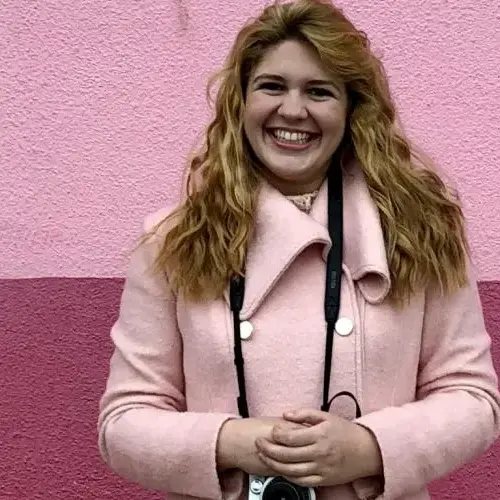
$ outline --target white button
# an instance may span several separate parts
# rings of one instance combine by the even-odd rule
[[[335,325],[335,330],[339,336],[346,336],[350,335],[353,329],[353,323],[351,319],[344,317],[338,319]]]
[[[254,328],[252,324],[248,321],[243,321],[240,325],[240,338],[243,340],[248,340],[251,336],[253,332]]]

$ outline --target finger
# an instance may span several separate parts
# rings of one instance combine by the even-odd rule
[[[288,411],[283,414],[283,418],[288,421],[297,423],[301,423],[311,425],[316,425],[323,422],[328,420],[332,416],[328,413],[317,410],[311,409],[301,409],[294,411]]]
[[[300,447],[292,447],[280,445],[265,439],[258,439],[256,443],[258,451],[262,453],[266,456],[281,463],[297,463],[314,461],[316,455],[315,451],[316,449],[315,445],[311,445]]]
[[[318,475],[308,475],[310,476],[294,477],[289,477],[283,476],[286,480],[291,482],[299,486],[313,488],[317,487],[322,486],[324,481],[322,476]]]
[[[272,439],[275,443],[290,447],[301,447],[315,444],[317,442],[319,435],[318,430],[313,427],[305,427],[297,429],[286,428],[285,426],[278,425],[273,428],[272,435]]]
[[[310,427],[310,425],[305,425],[301,423],[294,422],[285,420],[281,420],[279,424],[278,425],[282,428],[288,430],[301,429],[305,427]]]
[[[276,475],[293,478],[312,476],[316,471],[316,464],[313,462],[299,463],[285,464],[271,458],[261,453],[258,454],[260,460],[274,471]]]

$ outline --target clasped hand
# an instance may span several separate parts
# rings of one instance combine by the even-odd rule
[[[255,442],[258,458],[272,471],[274,476],[279,475],[296,484],[307,487],[330,486],[348,483],[358,478],[379,475],[382,471],[382,461],[379,448],[375,438],[370,431],[359,425],[329,413],[313,410],[300,410],[285,413],[282,420],[275,424],[269,437],[258,437]]]

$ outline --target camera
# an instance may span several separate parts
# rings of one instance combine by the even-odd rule
[[[248,500],[316,500],[316,495],[313,488],[299,486],[292,483],[281,477],[266,477],[251,475],[249,477],[249,491]]]

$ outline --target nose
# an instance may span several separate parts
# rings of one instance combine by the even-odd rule
[[[278,114],[284,118],[293,119],[303,119],[307,118],[307,110],[302,96],[298,93],[293,92],[289,92],[283,95],[281,104],[278,110]]]

